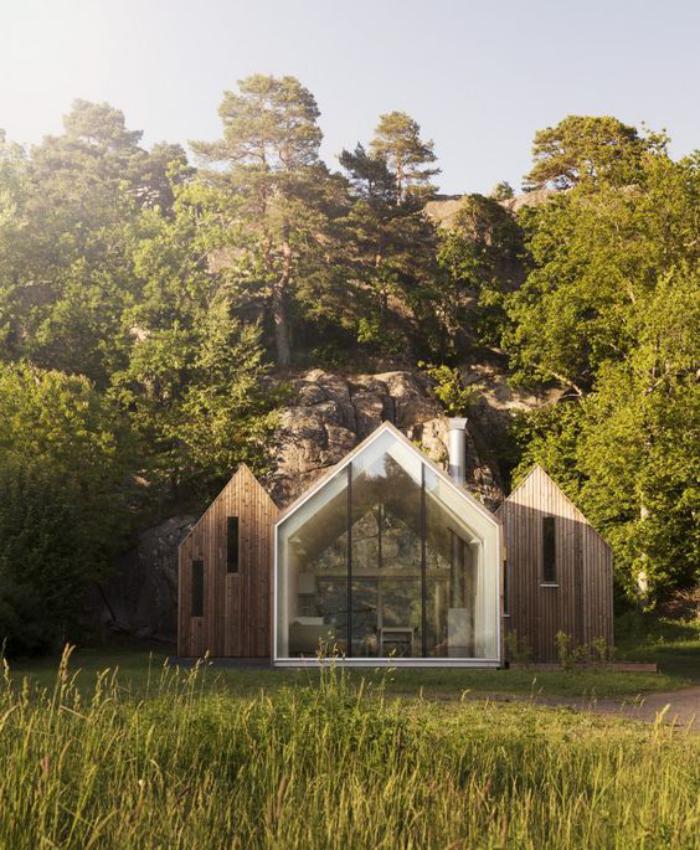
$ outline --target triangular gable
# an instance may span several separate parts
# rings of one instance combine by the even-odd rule
[[[398,429],[391,422],[385,421],[343,458],[339,463],[332,467],[283,511],[278,518],[277,524],[280,524],[291,515],[316,493],[329,483],[341,470],[345,468],[360,454],[384,433],[389,432],[400,441],[416,458],[427,466],[443,481],[449,486],[473,509],[480,513],[500,529],[500,520],[487,508],[465,489],[454,482],[451,477],[421,451]]]
[[[544,480],[547,486],[555,490],[565,502],[572,510],[576,519],[580,522],[588,526],[598,537],[605,546],[609,548],[609,545],[596,529],[577,506],[557,483],[539,463],[535,463],[521,481],[510,493],[498,510],[499,517],[502,517],[503,508],[506,502],[513,501],[513,497],[520,491],[524,489],[531,481],[539,476]]]
[[[206,509],[194,524],[186,536],[180,543],[181,546],[195,531],[222,497],[231,489],[245,483],[253,485],[263,493],[266,500],[277,510],[275,503],[250,469],[245,463],[241,463],[235,472],[214,499],[211,501]]]

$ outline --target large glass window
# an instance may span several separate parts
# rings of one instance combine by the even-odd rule
[[[406,445],[387,432],[375,441],[352,463],[350,508],[352,605],[351,655],[411,657],[422,654],[422,545],[421,541],[422,463]]]
[[[405,442],[387,431],[369,444],[364,451],[282,522],[278,530],[277,653],[279,658],[315,655],[321,642],[349,657],[364,658],[497,658],[498,567],[485,574],[485,562],[497,563],[494,539],[499,530],[482,516],[474,529],[464,521],[465,498],[423,462]],[[485,559],[484,534],[491,535],[489,558]]]
[[[338,651],[346,652],[349,602],[348,571],[348,493],[349,471],[346,467],[294,512],[281,527],[278,539],[277,605],[277,652],[279,657],[312,656],[319,651],[319,646],[336,647]]]

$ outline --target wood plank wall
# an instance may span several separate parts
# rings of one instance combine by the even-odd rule
[[[242,465],[179,547],[178,630],[178,654],[184,657],[200,657],[207,652],[214,657],[269,658],[271,650],[272,529],[278,515],[278,509],[267,493],[247,467]],[[237,573],[227,573],[227,521],[230,516],[239,517],[239,567]],[[204,562],[204,596],[203,617],[192,617],[192,563],[196,559]]]
[[[610,548],[558,486],[541,467],[535,466],[525,480],[505,501],[497,513],[503,524],[508,576],[508,592],[506,626],[508,632],[517,632],[518,639],[527,641],[534,661],[557,661],[555,637],[559,630],[571,636],[575,644],[589,643],[597,637],[604,637],[610,646],[613,642],[613,593],[612,554]],[[542,582],[542,520],[544,516],[555,516],[557,586],[544,586]]]

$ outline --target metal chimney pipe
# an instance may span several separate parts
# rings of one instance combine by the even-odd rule
[[[467,418],[450,418],[448,421],[448,470],[449,474],[456,484],[463,486],[465,482],[466,472],[466,432]]]

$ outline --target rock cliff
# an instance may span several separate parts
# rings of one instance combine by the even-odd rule
[[[264,482],[278,505],[286,506],[384,421],[392,422],[413,441],[436,463],[446,464],[446,421],[425,380],[418,374],[407,371],[394,371],[376,374],[340,376],[317,369],[301,375],[294,382],[293,387],[296,403],[282,411],[274,460],[274,471]],[[472,424],[467,434],[467,486],[490,507],[496,507],[503,495],[498,469],[492,468],[478,448]]]

